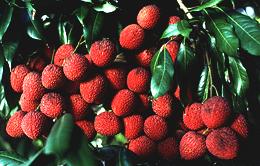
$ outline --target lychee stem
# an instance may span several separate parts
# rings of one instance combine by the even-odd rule
[[[182,9],[183,10],[188,18],[188,19],[192,19],[194,17],[190,14],[192,13],[189,13],[189,11],[187,7],[186,7],[182,1],[183,0],[177,0],[178,5],[179,3],[180,9]]]
[[[76,47],[75,48],[73,52],[74,54],[76,52],[78,48],[82,43],[81,43],[84,36],[82,34],[78,42]]]

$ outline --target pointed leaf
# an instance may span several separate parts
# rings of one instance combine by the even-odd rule
[[[4,51],[2,45],[0,45],[0,83],[2,80],[4,67],[5,59],[4,55]]]
[[[208,97],[210,84],[209,69],[208,66],[204,66],[204,68],[201,74],[199,83],[198,88],[198,95],[201,101],[205,101]]]
[[[15,153],[11,152],[0,151],[0,163],[1,163],[0,165],[9,166],[16,166],[24,163],[25,161],[25,159],[19,155]]]
[[[175,36],[182,35],[184,37],[188,38],[192,30],[190,27],[190,26],[187,20],[183,20],[181,21],[180,21],[174,24],[170,24],[163,33],[161,37],[161,39],[165,38],[169,38]]]
[[[67,22],[60,21],[62,20],[60,18],[58,25],[58,30],[60,41],[65,44],[68,44],[68,37],[65,26],[66,26]]]
[[[9,66],[10,71],[11,69],[11,68],[13,57],[16,51],[18,46],[18,42],[8,42],[10,43],[5,43],[3,44],[3,48],[5,59],[7,62]]]
[[[28,26],[27,29],[27,33],[32,39],[39,40],[43,40],[43,36],[42,38],[41,34],[39,34],[39,32],[33,27],[35,26]]]
[[[95,8],[93,9],[99,12],[103,12],[108,13],[114,12],[117,8],[117,7],[106,1],[105,3],[97,6],[92,7]]]
[[[0,41],[2,41],[2,39],[10,24],[12,17],[14,8],[13,5],[8,5],[7,5],[1,17],[0,18]],[[11,0],[10,3],[11,4],[11,3],[15,3],[15,0]]]
[[[88,15],[89,11],[88,7],[86,6],[82,6],[76,10],[75,14],[77,17],[82,26],[84,26],[84,21]]]
[[[222,2],[224,0],[210,0],[205,3],[201,5],[200,5],[197,7],[189,11],[192,11],[190,12],[195,11],[201,11],[201,10],[215,6]]]
[[[99,36],[103,27],[104,21],[104,14],[100,12],[97,12],[94,18],[92,33],[92,41],[95,41]]]

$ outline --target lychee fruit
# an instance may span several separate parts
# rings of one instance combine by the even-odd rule
[[[176,61],[177,55],[179,51],[179,43],[178,43],[175,41],[171,41],[166,44],[166,48],[170,55],[173,62],[174,63]]]
[[[104,76],[98,74],[93,76],[87,80],[83,82],[80,83],[80,93],[84,100],[88,103],[93,103],[98,101],[102,99],[104,96],[107,89],[107,83],[105,78],[104,77]]]
[[[78,121],[76,120],[81,120],[87,115],[88,111],[89,104],[82,98],[80,94],[72,94],[69,98],[69,102],[71,110],[72,115],[73,115],[75,120]]]
[[[95,130],[100,134],[106,136],[113,136],[117,134],[121,131],[121,123],[118,117],[112,112],[103,112],[99,114],[95,117],[94,126]]]
[[[231,129],[227,127],[225,127],[223,128],[217,129],[212,131],[207,137],[206,141],[206,145],[209,152],[213,155],[221,159],[230,160],[228,159],[233,159],[236,157],[237,157],[239,149],[239,143],[235,132]]]
[[[43,96],[45,92],[45,88],[43,87],[41,79],[41,75],[39,73],[33,72],[29,72],[24,79],[23,84],[23,93],[28,100],[40,100],[42,96]]]
[[[16,138],[22,137],[24,134],[24,133],[21,127],[21,123],[23,118],[26,114],[26,113],[22,111],[18,111],[14,113],[9,119],[6,126],[6,131],[9,136]]]
[[[128,73],[127,78],[127,85],[130,90],[137,93],[142,93],[147,92],[149,88],[150,82],[151,77],[149,71],[144,68],[140,67],[138,67],[133,69]]]
[[[92,61],[95,65],[99,67],[103,67],[108,65],[112,63],[116,57],[116,48],[114,43],[108,39],[102,39],[104,40],[97,41],[92,44],[90,50],[90,57]]]
[[[207,149],[206,146],[205,138],[204,136],[197,133],[193,131],[189,131],[183,136],[180,142],[180,147],[179,147],[181,158],[185,159],[186,160],[193,160],[197,159],[201,157],[205,154]]]
[[[36,110],[37,108],[40,104],[41,103],[37,100],[33,100],[29,98],[29,99],[25,96],[27,95],[22,94],[19,101],[20,106],[22,110],[23,111],[28,112]]]
[[[149,30],[154,28],[157,24],[160,18],[160,12],[159,8],[155,5],[146,5],[148,6],[144,6],[139,12],[137,16],[137,23],[144,29],[149,29]]]
[[[139,25],[135,24],[130,24],[121,31],[119,39],[120,45],[124,48],[130,50],[134,50],[140,48],[143,44],[145,36],[145,32],[144,31]]]
[[[104,70],[104,74],[108,81],[111,87],[116,90],[120,90],[125,88],[126,87],[127,73],[126,69],[122,67],[111,67],[109,68],[108,68]]]
[[[52,64],[48,64],[44,69],[42,73],[42,85],[47,89],[56,89],[62,87],[65,81],[65,77],[63,72],[62,67]]]
[[[124,127],[124,134],[127,139],[134,139],[141,135],[142,131],[143,131],[144,121],[141,115],[132,115],[128,116],[123,119]]]
[[[161,117],[157,115],[151,115],[145,119],[144,126],[144,133],[150,138],[155,141],[157,141],[161,140],[165,138],[168,132],[168,127],[167,123],[164,118]]]
[[[170,16],[169,19],[168,24],[171,25],[169,24],[174,24],[182,20],[177,16]]]
[[[155,49],[153,48],[149,49],[146,49],[135,55],[135,59],[137,64],[143,67],[149,67],[155,52]]]
[[[96,131],[94,127],[94,123],[90,121],[84,120],[80,120],[82,121],[76,121],[76,125],[81,128],[84,134],[85,134],[89,141],[93,140],[96,135]]]
[[[40,107],[41,112],[45,114],[47,116],[51,118],[56,118],[62,114],[62,113],[66,108],[64,97],[58,93],[52,92],[48,93],[46,93],[42,98],[41,100]]]
[[[34,71],[38,72],[42,72],[45,67],[46,67],[47,63],[45,59],[41,57],[37,56],[37,57],[32,58],[28,61],[28,65],[31,70]]]
[[[46,132],[46,126],[50,125],[47,123],[49,122],[47,117],[42,113],[40,112],[32,111],[28,113],[23,117],[21,124],[21,127],[26,136],[34,140],[38,138],[43,134]]]
[[[128,149],[137,155],[142,158],[146,158],[152,155],[156,152],[156,143],[152,140],[146,136],[144,135],[142,136],[141,136],[137,138],[130,141],[129,144]]]
[[[157,148],[158,153],[163,159],[171,161],[171,160],[175,159],[178,155],[179,149],[178,144],[175,138],[173,137],[167,137],[167,138],[158,143]]]
[[[127,89],[119,90],[112,100],[111,105],[112,111],[118,116],[124,116],[128,115],[133,112],[136,108],[137,101],[135,94],[131,91]]]
[[[200,103],[193,103],[193,104],[186,106],[183,116],[183,121],[185,125],[185,126],[191,130],[197,130],[201,129],[204,125],[204,124],[201,118],[201,110],[202,104]]]
[[[24,79],[26,76],[30,71],[25,65],[19,65],[12,69],[12,70],[10,74],[10,83],[13,90],[18,93],[22,93],[23,91],[23,87],[22,89]]]
[[[230,127],[232,129],[240,136],[245,139],[248,137],[249,130],[247,121],[246,120],[246,119],[243,114],[238,114],[233,121]]]
[[[78,54],[74,54],[65,59],[65,60],[63,64],[63,71],[65,75],[69,80],[74,81],[82,81],[86,76],[90,67],[90,65],[88,61],[85,57]]]
[[[231,113],[230,107],[228,102],[223,98],[219,96],[215,96],[206,100],[203,104],[201,108],[201,117],[205,125],[209,128],[217,128],[223,126],[228,119]]]
[[[167,94],[166,94],[162,96],[161,96],[156,99],[153,99],[152,102],[152,108],[154,112],[158,115],[162,117],[166,117],[164,118],[171,116],[174,111],[173,106],[173,97],[171,95]]]
[[[60,46],[57,50],[54,56],[54,64],[59,66],[63,66],[64,60],[68,57],[72,55],[74,51],[74,47],[70,44],[64,44]]]

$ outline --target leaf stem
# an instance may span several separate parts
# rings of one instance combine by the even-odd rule
[[[82,34],[78,42],[76,47],[75,48],[73,52],[74,54],[76,52],[78,48],[82,43],[81,43],[84,36]]]
[[[188,9],[182,1],[183,0],[177,0],[178,5],[179,3],[180,9],[182,9],[188,18],[188,19],[192,19],[193,17],[191,14],[191,12],[190,14]]]
[[[212,78],[211,63],[209,58],[208,53],[209,52],[205,51],[206,62],[208,67],[208,70],[209,74],[208,72],[209,76],[209,83],[210,87],[209,91],[209,95],[211,98],[213,93],[212,92],[212,88],[213,82]]]

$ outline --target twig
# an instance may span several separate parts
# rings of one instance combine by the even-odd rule
[[[186,7],[182,1],[183,0],[177,0],[178,5],[179,3],[180,9],[182,9],[183,10],[188,18],[188,19],[192,19],[194,17],[190,14],[192,13],[189,13],[189,11],[187,7]]]

